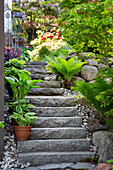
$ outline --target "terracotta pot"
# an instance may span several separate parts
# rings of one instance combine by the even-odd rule
[[[28,139],[31,129],[32,126],[13,126],[13,129],[17,140],[20,141],[26,141]]]

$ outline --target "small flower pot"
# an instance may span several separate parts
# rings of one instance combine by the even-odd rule
[[[26,141],[28,139],[31,129],[32,126],[13,126],[13,129],[17,140],[20,141]]]

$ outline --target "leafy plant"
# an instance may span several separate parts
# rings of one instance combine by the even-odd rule
[[[59,57],[54,57],[56,58],[52,59],[48,57],[47,56],[49,66],[51,67],[52,71],[53,72],[62,77],[68,84],[70,83],[73,76],[74,75],[78,72],[82,71],[81,70],[80,68],[81,68],[84,63],[85,65],[85,62],[81,62],[80,60],[75,60],[74,58],[70,58],[67,62],[66,60]]]
[[[112,9],[113,4],[112,1],[108,0],[101,0],[103,1],[97,0],[88,1],[86,0],[78,0],[74,1],[70,0],[63,0],[65,1],[60,1],[60,6],[62,10],[60,10],[59,22],[62,27],[63,25],[64,31],[64,37],[67,42],[75,48],[76,52],[88,51],[89,47],[94,52],[98,52],[100,57],[107,63],[107,61],[108,57],[113,55],[113,20],[112,22],[113,8]]]
[[[25,99],[21,99],[17,100],[13,102],[11,102],[7,105],[5,106],[11,108],[12,113],[13,112],[17,112],[16,111],[19,113],[25,114],[26,112],[30,112],[29,108],[32,107],[36,107],[34,105],[30,104],[29,105],[29,100]]]
[[[24,66],[25,62],[26,61],[20,60],[19,60],[16,58],[12,59],[9,60],[9,61],[4,64],[5,68],[14,67],[18,68],[22,68],[26,66]]]
[[[35,107],[34,105],[30,104],[29,105],[29,100],[25,99],[21,100],[21,99],[19,100],[14,101],[16,102],[10,102],[8,106],[7,104],[6,107],[10,107],[12,110],[13,114],[9,116],[9,119],[13,119],[11,118],[15,119],[19,126],[28,126],[32,123],[33,125],[34,121],[32,121],[39,118],[36,116],[35,117],[36,113],[30,112],[29,107]]]
[[[83,82],[76,82],[77,86],[77,87],[71,88],[74,89],[80,92],[86,99],[86,100],[98,110],[101,117],[106,119],[106,121],[113,129],[113,85],[112,76],[111,79],[108,81],[105,79],[111,76],[113,69],[111,68],[107,68],[102,71],[101,70],[99,74],[96,78],[95,82],[91,83]]]
[[[13,116],[12,114],[9,118],[10,120],[11,118],[15,119],[19,126],[31,126],[29,125],[34,123],[34,119],[35,120],[39,118],[36,116],[35,117],[36,113],[30,112],[25,113],[24,115],[24,117],[20,111],[19,114],[17,109],[17,112],[13,112]]]
[[[19,99],[24,99],[24,98],[32,88],[36,88],[40,87],[32,84],[37,83],[38,83],[42,81],[43,80],[37,79],[39,80],[30,80],[30,78],[28,74],[29,73],[24,72],[20,72],[19,74],[18,72],[18,77],[20,78],[12,77],[8,77],[6,76],[5,78],[10,85],[12,89],[14,100],[15,101]]]
[[[4,126],[3,122],[0,121],[0,127],[4,128]]]

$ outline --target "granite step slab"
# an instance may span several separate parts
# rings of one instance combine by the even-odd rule
[[[34,79],[38,80],[36,79],[42,79],[43,80],[48,77],[50,80],[51,78],[51,74],[47,73],[46,74],[42,73],[44,74],[37,73],[35,74],[31,74],[29,75],[33,81]]]
[[[57,152],[72,151],[72,152],[79,151],[89,151],[90,147],[90,140],[88,139],[50,139],[48,140],[33,140],[21,141],[23,142],[19,141],[17,143],[17,147],[20,153],[23,152],[25,153],[30,152],[53,152],[51,151]]]
[[[40,83],[35,83],[35,85],[40,86],[42,88],[60,88],[61,86],[61,85],[60,81],[54,81],[50,80],[52,81],[43,81]]]
[[[82,139],[86,138],[87,134],[86,130],[85,128],[77,127],[64,127],[60,128],[32,128],[30,134],[29,138],[30,140],[43,139]]]
[[[48,64],[44,61],[30,61],[29,63],[25,63],[26,66],[34,65],[35,68],[36,65],[40,65],[44,66]]]
[[[77,107],[76,106],[74,107],[42,107],[30,108],[30,111],[33,112],[37,113],[37,116],[40,117],[73,117],[77,116]]]
[[[95,170],[95,169],[94,165],[93,167],[91,163],[83,162],[78,162],[77,164],[73,165],[72,164],[69,168],[72,170],[84,169],[87,170]]]
[[[35,120],[35,122],[32,126],[35,128],[45,128],[45,127],[49,128],[62,127],[81,127],[82,123],[82,117],[39,117],[39,119],[37,120]]]
[[[31,166],[35,165],[33,166],[39,165],[37,166],[51,163],[71,163],[69,162],[75,163],[79,161],[88,157],[90,157],[94,156],[94,153],[93,152],[89,152],[83,151],[85,152],[39,152],[23,153],[19,153],[19,158],[20,162],[25,164],[29,162]]]
[[[68,167],[73,165],[73,163],[60,163],[58,164],[47,164],[42,166],[38,166],[37,169],[38,170],[67,170],[67,168],[70,168]]]
[[[47,74],[47,72],[48,74],[47,69],[43,68],[38,68],[32,67],[34,68],[25,68],[26,71],[28,71],[32,74],[38,74],[36,73],[41,74]]]
[[[46,106],[51,107],[65,107],[74,106],[75,102],[74,104],[74,97],[70,97],[58,96],[26,96],[26,97],[29,101],[32,105],[33,104],[38,107],[48,107]]]
[[[59,95],[63,95],[64,91],[64,89],[62,88],[33,88],[29,91],[28,95],[41,95],[52,96]]]

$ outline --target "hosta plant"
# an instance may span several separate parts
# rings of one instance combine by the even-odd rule
[[[56,58],[52,59],[48,57],[47,56],[48,62],[48,64],[51,68],[53,73],[57,74],[57,75],[62,77],[65,81],[66,84],[67,82],[67,85],[70,85],[70,83],[72,79],[72,78],[76,73],[81,71],[81,67],[86,63],[84,62],[79,61],[81,60],[77,60],[74,58],[70,58],[68,61],[59,57],[54,57]]]

